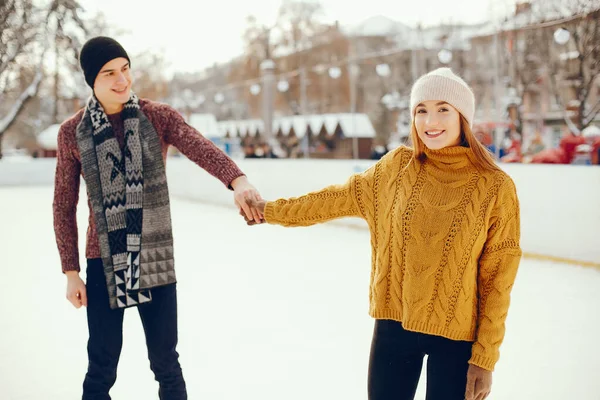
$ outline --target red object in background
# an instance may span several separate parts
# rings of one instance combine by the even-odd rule
[[[536,163],[570,164],[575,156],[577,146],[587,143],[585,138],[581,135],[577,136],[571,133],[562,137],[560,141],[559,148],[544,150],[533,156],[531,162]]]
[[[591,143],[592,147],[592,164],[595,165],[600,165],[600,153],[599,155],[600,147],[600,137],[595,137],[592,141]]]
[[[485,146],[487,147],[493,144],[493,140],[492,135],[487,132],[480,130],[479,130],[474,133],[476,137],[479,141],[481,143]]]
[[[521,153],[521,141],[515,138],[513,138],[510,146],[508,149],[508,153],[513,153],[513,152],[519,155],[520,157]]]
[[[576,136],[572,134],[568,134],[563,137],[560,142],[559,147],[565,151],[566,157],[566,163],[571,163],[576,151],[576,147],[582,144],[587,144],[586,140],[582,135]]]
[[[530,163],[558,164],[568,164],[567,159],[566,152],[561,148],[553,148],[551,149],[546,149],[541,151],[533,156]]]
[[[499,160],[506,163],[517,163],[522,162],[521,142],[518,138],[514,137],[511,140],[510,145],[507,150],[507,154]]]
[[[501,158],[500,161],[506,163],[520,163],[522,160],[522,158],[520,154],[516,153],[509,153]]]

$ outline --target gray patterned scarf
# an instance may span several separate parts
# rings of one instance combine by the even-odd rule
[[[158,135],[150,122],[140,109],[137,96],[132,93],[121,114],[124,123],[125,139],[123,152],[115,136],[112,126],[102,106],[94,95],[90,98],[83,117],[77,129],[77,141],[80,152],[82,169],[88,195],[92,205],[101,252],[111,308],[126,308],[151,301],[151,288],[176,282],[174,260],[169,198],[161,146]]]

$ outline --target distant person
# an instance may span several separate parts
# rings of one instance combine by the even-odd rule
[[[382,158],[388,151],[386,147],[381,145],[379,145],[374,147],[372,152],[371,155],[371,159],[376,160],[378,160]]]
[[[253,144],[251,144],[245,147],[245,158],[250,159],[261,158],[257,153],[257,149],[255,145]]]

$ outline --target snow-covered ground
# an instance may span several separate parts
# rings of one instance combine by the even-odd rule
[[[229,400],[317,400],[324,399],[365,400],[369,350],[373,323],[366,313],[370,262],[368,232],[329,224],[296,230],[270,226],[247,227],[233,209],[172,199],[179,301],[180,355],[190,399]],[[66,279],[60,272],[51,216],[52,187],[11,188],[0,188],[0,242],[1,250],[0,289],[0,398],[4,400],[67,400],[79,398],[86,367],[87,328],[84,309],[75,310],[64,297]],[[515,287],[505,338],[490,400],[567,399],[600,400],[600,270],[524,259]],[[138,313],[127,309],[124,328],[125,336],[117,383],[111,393],[114,399],[157,399],[157,385],[150,370]],[[79,221],[82,255],[87,211],[84,201],[80,205]],[[424,377],[416,398],[424,399]]]

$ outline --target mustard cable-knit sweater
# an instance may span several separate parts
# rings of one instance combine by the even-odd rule
[[[332,186],[297,198],[281,199],[266,204],[265,218],[268,223],[286,226],[307,226],[342,217],[358,217],[366,219],[370,231],[372,251],[372,267],[370,287],[370,314],[373,318],[398,320],[407,330],[473,342],[470,363],[492,371],[499,358],[499,349],[505,333],[505,323],[512,288],[521,256],[519,203],[513,181],[502,171],[484,171],[475,166],[472,150],[464,147],[452,147],[439,150],[426,150],[424,161],[415,159],[411,148],[401,147],[389,153],[365,172],[351,176],[345,184]]]

